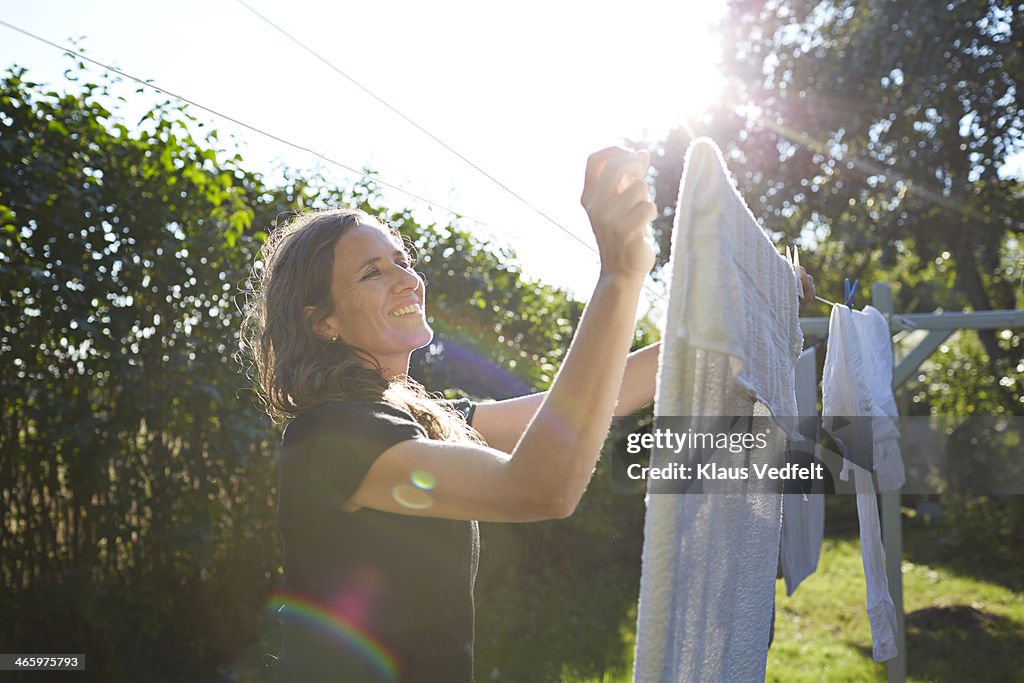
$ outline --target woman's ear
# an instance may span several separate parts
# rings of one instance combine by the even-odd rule
[[[318,315],[316,306],[306,306],[303,311],[307,324],[315,336],[325,341],[332,341],[338,338],[339,334],[334,328],[328,320],[329,316],[324,316],[322,313]]]

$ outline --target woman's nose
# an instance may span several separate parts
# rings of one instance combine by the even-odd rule
[[[394,289],[399,292],[410,290],[414,291],[420,288],[423,284],[419,274],[404,268],[399,268],[397,277],[394,284]]]

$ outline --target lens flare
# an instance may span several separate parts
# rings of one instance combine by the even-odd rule
[[[304,598],[276,591],[270,598],[266,610],[285,622],[305,623],[323,630],[355,650],[370,663],[384,681],[398,681],[398,669],[394,655],[375,639],[324,606]]]
[[[392,495],[395,501],[404,507],[413,510],[423,510],[432,507],[433,503],[433,498],[426,492],[413,486],[406,484],[396,485],[392,490]]]
[[[411,478],[413,485],[422,490],[430,490],[434,488],[436,484],[435,478],[431,473],[423,471],[416,471],[412,473]]]

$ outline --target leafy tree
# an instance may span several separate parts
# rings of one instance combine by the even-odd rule
[[[77,94],[47,92],[15,69],[4,77],[0,94],[0,205],[4,267],[0,272],[0,346],[3,395],[2,476],[4,526],[0,554],[7,605],[3,641],[22,652],[59,642],[89,655],[89,668],[106,680],[141,679],[163,670],[194,680],[212,675],[211,665],[228,659],[253,632],[241,616],[260,603],[274,565],[273,471],[267,454],[275,435],[269,424],[235,394],[245,386],[231,357],[238,341],[233,298],[259,240],[253,228],[253,195],[264,192],[260,180],[210,148],[214,136],[202,142],[191,137],[188,112],[166,104],[151,110],[134,133],[100,102],[113,100],[110,83],[83,84]]]
[[[1024,4],[992,0],[973,2],[854,2],[843,0],[735,0],[721,26],[725,39],[723,66],[728,81],[722,103],[706,119],[674,132],[655,151],[657,197],[664,216],[657,223],[665,256],[683,153],[694,133],[708,134],[718,140],[753,212],[777,235],[802,242],[824,297],[838,300],[843,277],[893,281],[898,311],[1013,308],[1024,304],[1019,282],[1024,260],[1019,242],[1024,228],[1024,184],[1002,172],[1012,155],[1023,152]],[[1016,360],[994,330],[979,332],[993,376],[1009,375]],[[1009,406],[1018,402],[1003,389],[1003,401]]]

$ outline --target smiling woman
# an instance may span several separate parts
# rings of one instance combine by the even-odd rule
[[[285,588],[275,599],[284,628],[285,647],[274,672],[281,681],[355,680],[394,680],[418,670],[460,681],[472,676],[472,584],[476,569],[478,530],[475,522],[399,517],[367,509],[356,512],[348,501],[378,455],[398,441],[417,439],[484,444],[457,409],[469,410],[469,404],[446,404],[429,399],[422,387],[405,377],[410,352],[429,343],[433,334],[424,317],[424,286],[399,235],[361,211],[340,209],[301,214],[272,234],[262,254],[263,268],[245,330],[266,410],[273,416],[290,418],[280,447],[279,528],[284,541]],[[420,471],[390,489],[391,499],[409,514],[430,509],[433,475]],[[423,605],[424,594],[443,598],[451,609],[443,613]],[[424,543],[432,552],[412,563],[409,548]],[[432,636],[409,635],[415,624]]]
[[[629,413],[652,400],[658,348],[652,347],[628,356],[639,292],[655,258],[644,234],[655,212],[644,180],[649,158],[610,147],[589,158],[582,200],[601,251],[602,273],[551,391],[485,405],[437,401],[407,375],[411,352],[430,343],[433,333],[425,319],[425,288],[398,234],[365,213],[344,209],[302,214],[272,233],[264,249],[243,337],[257,369],[257,387],[269,414],[288,419],[280,450],[279,525],[284,547],[285,588],[276,599],[284,629],[283,648],[274,670],[279,681],[473,681],[473,589],[479,552],[478,520],[517,522],[565,517],[572,514],[589,481],[614,412]]]

